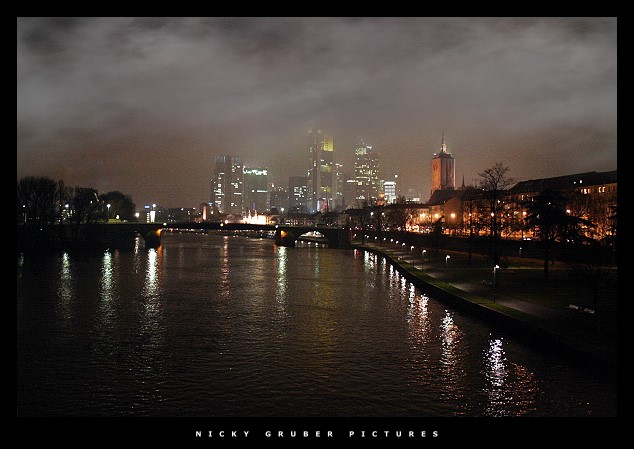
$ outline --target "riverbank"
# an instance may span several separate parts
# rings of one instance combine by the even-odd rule
[[[551,270],[549,282],[543,280],[543,262],[535,259],[511,258],[508,268],[493,270],[477,255],[473,254],[470,260],[467,254],[449,251],[433,254],[397,245],[353,244],[355,249],[368,251],[383,256],[402,274],[424,292],[511,331],[514,335],[553,353],[569,359],[576,363],[616,375],[617,367],[616,278],[603,289],[599,308],[593,301],[591,292],[571,275],[570,267],[560,263]]]

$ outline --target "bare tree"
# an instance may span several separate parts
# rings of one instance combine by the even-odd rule
[[[400,230],[405,231],[407,222],[410,217],[410,213],[407,209],[400,206],[406,204],[406,200],[404,196],[397,197],[392,206],[387,206],[385,215],[387,224],[389,225],[391,230]]]
[[[582,228],[590,228],[594,225],[587,220],[573,216],[567,212],[566,205],[568,200],[564,195],[557,191],[550,189],[546,189],[538,195],[522,202],[527,211],[526,222],[537,230],[537,234],[544,250],[544,278],[548,279],[549,275],[548,268],[548,263],[552,253],[554,243],[558,240],[562,242],[569,241],[579,241],[584,238]]]
[[[513,179],[506,176],[509,168],[505,166],[501,162],[497,162],[491,167],[478,174],[481,178],[479,185],[482,190],[482,197],[484,201],[485,209],[489,216],[489,236],[490,240],[489,251],[489,258],[494,265],[499,264],[501,255],[501,238],[500,234],[502,215],[501,213],[504,209],[502,200],[508,188],[514,182]]]
[[[70,201],[71,211],[71,215],[70,219],[72,227],[72,236],[74,240],[77,240],[79,236],[79,229],[81,224],[93,222],[96,218],[100,210],[100,205],[97,190],[91,188],[79,187],[75,187],[70,190],[71,194]]]
[[[58,183],[47,177],[35,177],[31,176],[22,178],[18,181],[17,186],[18,195],[17,196],[17,207],[22,210],[21,216],[25,223],[37,224],[40,225],[53,223],[55,219],[56,204],[56,200],[58,192]]]

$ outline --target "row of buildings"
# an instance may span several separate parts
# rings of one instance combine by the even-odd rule
[[[279,220],[309,222],[315,213],[327,214],[332,224],[349,225],[350,215],[342,214],[333,220],[333,213],[354,209],[386,206],[387,210],[401,209],[399,224],[391,224],[401,230],[417,232],[429,232],[439,224],[447,234],[485,233],[491,208],[483,205],[481,188],[474,186],[456,186],[455,159],[448,151],[443,134],[439,152],[434,154],[431,160],[431,187],[429,200],[423,204],[416,195],[403,195],[406,201],[398,201],[397,176],[392,180],[381,179],[379,175],[379,155],[371,146],[361,142],[354,148],[355,160],[353,170],[345,172],[342,166],[334,162],[333,137],[313,126],[308,131],[308,147],[309,162],[306,176],[291,176],[286,186],[269,183],[267,167],[246,167],[237,156],[222,155],[216,157],[209,202],[201,204],[199,210],[183,208],[159,212],[161,221],[240,221],[264,223]],[[615,208],[617,199],[617,171],[589,172],[519,182],[500,193],[495,211],[496,219],[506,237],[525,238],[531,234],[524,224],[526,213],[524,202],[548,189],[556,190],[569,198],[568,213],[591,221],[597,225],[596,235],[604,235],[610,233],[610,215]]]
[[[250,217],[275,210],[281,213],[309,213],[341,211],[350,207],[360,207],[365,204],[388,203],[394,202],[398,193],[397,185],[398,175],[389,180],[379,178],[379,154],[369,145],[361,141],[354,150],[355,160],[353,170],[346,172],[341,164],[335,163],[333,136],[312,125],[308,130],[307,148],[308,152],[308,167],[305,175],[289,177],[288,185],[277,185],[269,182],[267,167],[247,167],[239,157],[234,155],[216,155],[209,203],[203,206],[205,219],[212,219],[219,215]],[[410,194],[410,200],[421,200],[417,195]]]

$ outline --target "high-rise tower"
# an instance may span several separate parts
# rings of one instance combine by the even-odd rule
[[[262,168],[244,167],[243,185],[244,189],[243,204],[244,212],[252,215],[256,212],[262,214],[269,209],[268,194],[268,172],[267,168]]]
[[[355,179],[357,184],[356,199],[359,206],[365,202],[369,204],[376,202],[379,196],[378,175],[379,162],[377,153],[372,151],[372,146],[366,144],[362,142],[355,149]]]
[[[243,193],[243,166],[241,160],[235,156],[230,156],[222,155],[215,158],[214,176],[211,182],[211,200],[220,213],[241,214],[243,203],[242,197]]]
[[[435,153],[432,159],[432,169],[431,196],[437,190],[451,190],[455,188],[455,159],[447,151],[444,135],[443,133],[440,153]]]
[[[308,208],[310,212],[326,212],[334,209],[334,202],[336,191],[336,183],[334,157],[334,148],[332,135],[325,134],[313,124],[308,130],[309,140],[309,157],[308,180]]]

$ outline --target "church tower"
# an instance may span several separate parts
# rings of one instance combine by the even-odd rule
[[[447,152],[445,140],[443,132],[440,153],[435,153],[432,159],[432,169],[431,196],[437,190],[451,190],[455,189],[455,159]]]

